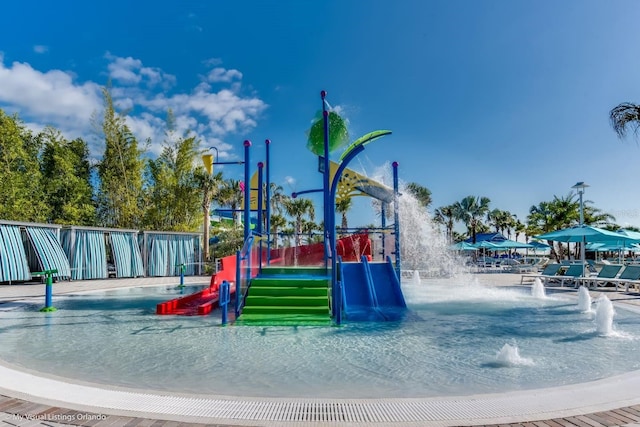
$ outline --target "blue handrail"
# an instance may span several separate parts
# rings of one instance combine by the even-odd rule
[[[240,315],[247,293],[249,289],[252,276],[254,276],[262,269],[262,261],[258,260],[257,270],[256,274],[252,274],[255,267],[252,266],[252,257],[253,249],[257,246],[254,244],[257,240],[261,244],[257,245],[259,251],[262,252],[262,237],[253,231],[246,239],[241,250],[236,252],[236,288],[235,313],[236,319]],[[260,257],[256,257],[256,261]]]

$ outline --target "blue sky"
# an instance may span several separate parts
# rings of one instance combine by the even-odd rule
[[[242,156],[242,140],[252,139],[254,162],[264,159],[264,139],[272,139],[272,178],[289,192],[321,187],[316,158],[306,149],[306,131],[321,105],[319,91],[327,89],[329,102],[349,120],[352,139],[375,129],[391,129],[394,134],[368,146],[352,168],[370,174],[387,162],[398,161],[401,180],[423,184],[433,192],[433,208],[449,204],[471,195],[490,197],[491,207],[509,210],[524,220],[531,205],[567,194],[578,180],[590,184],[584,197],[616,217],[619,224],[640,226],[636,165],[640,158],[640,146],[634,136],[619,141],[608,123],[608,111],[622,101],[640,102],[640,57],[637,53],[639,1],[524,1],[330,0],[319,2],[297,1],[67,1],[46,2],[25,0],[3,5],[3,24],[0,28],[0,109],[17,114],[35,130],[51,123],[70,137],[86,137],[96,158],[102,151],[89,120],[101,107],[100,88],[111,78],[117,106],[130,110],[129,125],[141,139],[152,138],[151,154],[159,151],[166,108],[174,109],[180,129],[196,132],[204,147],[217,146],[222,160]],[[351,226],[375,221],[361,200],[350,217]],[[241,167],[226,167],[225,176],[240,179]]]

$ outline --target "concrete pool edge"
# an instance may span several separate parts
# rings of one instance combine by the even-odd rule
[[[305,422],[320,422],[324,424],[347,425],[386,423],[399,423],[429,426],[491,424],[531,421],[572,416],[603,411],[640,404],[640,397],[634,392],[640,388],[640,370],[601,380],[573,385],[517,392],[437,398],[333,399],[295,398],[250,398],[217,396],[160,394],[93,386],[43,377],[11,368],[0,362],[0,394],[43,404],[103,414],[204,423],[222,423],[246,425],[280,425]]]

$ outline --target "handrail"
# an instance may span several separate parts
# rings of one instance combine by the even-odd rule
[[[257,241],[261,242],[258,246],[259,250],[262,251],[262,237],[253,231],[245,240],[242,249],[236,252],[236,264],[235,313],[236,319],[240,314],[243,306],[250,286],[253,271],[252,262],[252,251],[255,247],[254,243]],[[258,264],[258,272],[262,267],[261,257],[256,257]]]
[[[240,250],[240,254],[243,259],[245,258],[247,254],[251,249],[254,239],[254,234],[250,234],[244,241],[242,249]]]

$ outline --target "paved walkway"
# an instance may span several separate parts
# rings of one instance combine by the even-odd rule
[[[294,426],[303,425],[411,425],[415,426],[438,425],[491,425],[486,414],[517,411],[518,407],[508,408],[515,400],[506,395],[502,400],[490,397],[478,396],[469,400],[467,409],[456,422],[447,421],[447,416],[436,422],[439,414],[430,414],[429,422],[398,422],[372,421],[354,422],[320,418],[310,422],[294,419],[283,422],[256,419],[228,418],[180,416],[188,397],[174,397],[175,409],[157,406],[155,411],[129,411],[100,410],[110,404],[80,407],[74,403],[64,404],[80,385],[55,382],[48,391],[49,398],[41,397],[48,390],[42,390],[39,381],[46,385],[50,380],[15,371],[7,370],[0,375],[0,426],[46,426],[57,427],[66,425],[103,426],[158,426],[203,425],[229,426],[234,425]],[[523,422],[517,422],[517,415],[494,425],[515,426],[640,426],[640,388],[640,372],[636,379],[619,378],[613,381],[585,385],[576,389],[578,403],[567,398],[566,415],[542,417],[537,421],[529,415],[520,417]],[[176,283],[178,278],[143,278],[68,282],[54,283],[54,295],[92,290],[134,286],[147,286]],[[25,298],[44,298],[44,284],[31,285],[0,285],[0,308],[11,306],[11,302]],[[498,286],[512,286],[520,282],[520,275],[506,274],[475,275],[480,283]],[[546,410],[559,402],[552,393],[520,393],[520,398],[532,400],[541,405],[540,413],[553,414]],[[605,289],[591,292],[594,299],[602,292],[618,303],[640,306],[640,295],[623,293]],[[438,412],[437,402],[425,401],[405,405],[407,419],[412,419],[412,412],[430,411],[433,406]],[[185,284],[208,283],[208,277],[186,277]],[[394,399],[381,399],[371,404],[381,407],[381,420],[392,418],[385,418],[385,403]],[[609,396],[617,394],[619,405],[597,403]],[[320,408],[328,413],[349,404],[336,403]],[[581,404],[586,408],[595,408],[577,414],[568,412]],[[217,406],[232,405],[233,401],[217,399]],[[284,403],[279,406],[296,406],[296,398]],[[36,389],[36,393],[26,393],[32,380],[31,388]],[[587,401],[590,397],[597,398],[590,407]],[[233,413],[238,409],[226,408],[226,414]],[[573,289],[565,288],[561,290],[576,293]],[[145,395],[146,400],[152,399],[156,396]],[[314,411],[318,411],[318,405],[311,405]],[[12,382],[12,376],[18,379],[18,383]],[[585,396],[579,396],[581,389]],[[228,424],[214,424],[224,421]],[[487,407],[497,405],[494,409]],[[114,390],[103,390],[107,393]]]

